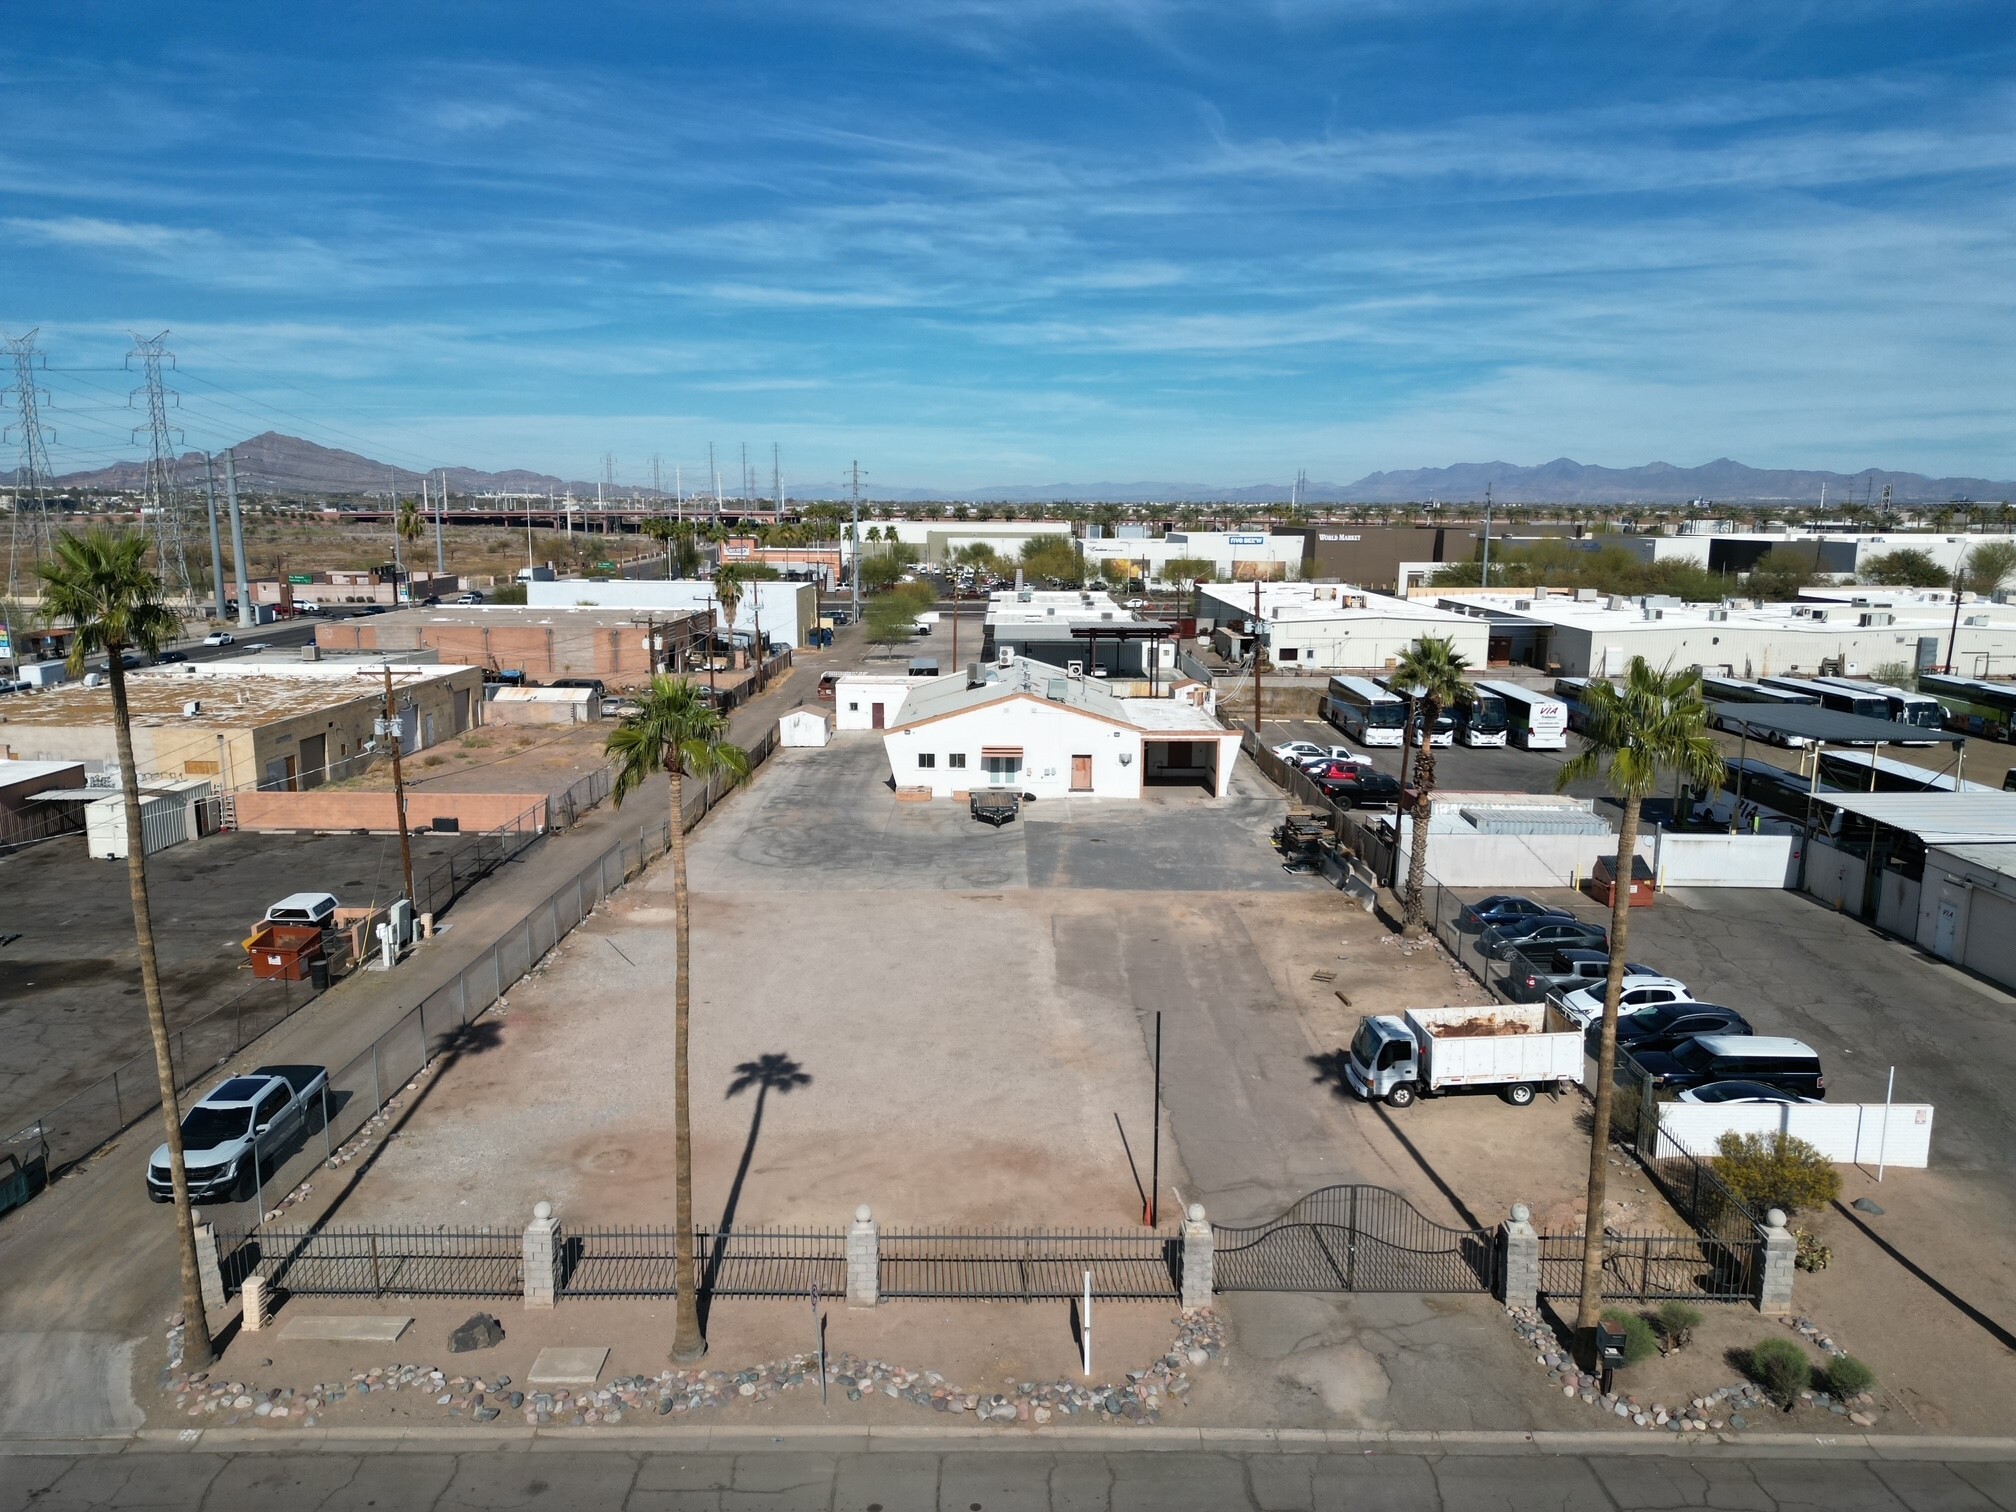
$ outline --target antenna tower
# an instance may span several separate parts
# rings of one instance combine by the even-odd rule
[[[47,554],[50,544],[47,503],[50,466],[39,418],[39,399],[44,396],[33,380],[39,357],[35,349],[36,329],[22,337],[6,339],[16,378],[11,392],[19,420],[7,429],[7,436],[18,441],[21,455],[15,481],[6,589],[10,599],[14,596],[24,555],[30,568]]]
[[[193,598],[182,522],[175,494],[174,432],[167,422],[166,411],[170,398],[179,406],[180,395],[164,388],[162,362],[174,368],[175,355],[165,349],[167,330],[150,339],[134,334],[135,348],[126,356],[129,370],[136,359],[141,363],[143,385],[130,398],[145,401],[149,447],[144,490],[146,505],[152,511],[157,567],[162,579],[186,599]]]
[[[651,467],[652,489],[654,496],[662,496],[662,461],[659,454],[653,453],[651,460]]]

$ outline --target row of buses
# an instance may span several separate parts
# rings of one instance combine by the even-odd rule
[[[1465,697],[1456,708],[1442,712],[1429,739],[1434,746],[1446,746],[1456,742],[1473,747],[1503,747],[1509,743],[1527,749],[1565,749],[1568,729],[1567,711],[1558,698],[1510,682],[1482,681],[1466,686]],[[1321,705],[1322,716],[1342,733],[1364,746],[1402,746],[1408,706],[1407,690],[1390,678],[1332,677]]]

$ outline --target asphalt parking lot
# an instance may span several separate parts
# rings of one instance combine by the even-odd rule
[[[147,1032],[124,863],[88,859],[81,836],[34,846],[0,862],[0,933],[21,936],[0,949],[0,1123],[9,1130],[96,1081],[147,1047]],[[169,1021],[176,1028],[233,1001],[265,1005],[303,987],[254,981],[240,943],[274,900],[296,890],[331,890],[346,905],[385,901],[398,894],[400,863],[396,836],[302,836],[233,832],[170,848],[149,858],[150,898]],[[416,873],[433,866],[467,841],[416,835],[411,842]]]
[[[1568,751],[1529,751],[1512,746],[1471,748],[1458,744],[1435,749],[1437,786],[1448,790],[1552,793],[1561,768],[1581,745],[1572,735]],[[1398,747],[1363,747],[1329,724],[1317,719],[1269,719],[1265,726],[1265,741],[1271,747],[1296,739],[1328,746],[1345,745],[1380,770],[1398,777],[1402,752]],[[1564,791],[1580,797],[1603,797],[1605,791],[1600,781],[1577,783]]]

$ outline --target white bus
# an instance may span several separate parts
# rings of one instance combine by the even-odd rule
[[[1486,681],[1477,684],[1478,688],[1496,695],[1503,702],[1510,743],[1525,749],[1566,749],[1569,711],[1561,698],[1510,682]]]
[[[1814,682],[1843,688],[1880,697],[1886,704],[1889,718],[1895,722],[1909,724],[1931,731],[1939,731],[1944,727],[1945,710],[1938,699],[1898,687],[1857,679],[1826,676],[1813,678]],[[1928,745],[1936,742],[1898,741],[1899,745]]]
[[[1415,749],[1421,748],[1422,739],[1418,726],[1419,717],[1426,711],[1413,701],[1417,689],[1415,685],[1402,684],[1394,677],[1374,678],[1374,685],[1400,699],[1404,708],[1414,707],[1416,726],[1409,735]],[[1428,739],[1437,748],[1449,747],[1454,744],[1456,727],[1456,712],[1445,708],[1438,715]]]
[[[1493,683],[1465,684],[1455,712],[1457,739],[1466,746],[1491,748],[1502,747],[1507,743],[1508,716],[1506,702]]]
[[[1347,676],[1332,676],[1322,704],[1322,714],[1333,726],[1362,745],[1397,747],[1402,744],[1402,733],[1406,718],[1405,701],[1367,679]]]

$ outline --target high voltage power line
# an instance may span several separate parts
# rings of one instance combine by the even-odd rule
[[[30,562],[40,560],[50,545],[46,504],[50,467],[39,416],[39,392],[35,378],[37,368],[36,329],[23,336],[6,340],[16,378],[11,391],[19,418],[7,433],[19,442],[20,460],[15,479],[15,505],[12,512],[7,573],[7,595],[11,601],[17,593],[17,572],[25,544]]]

